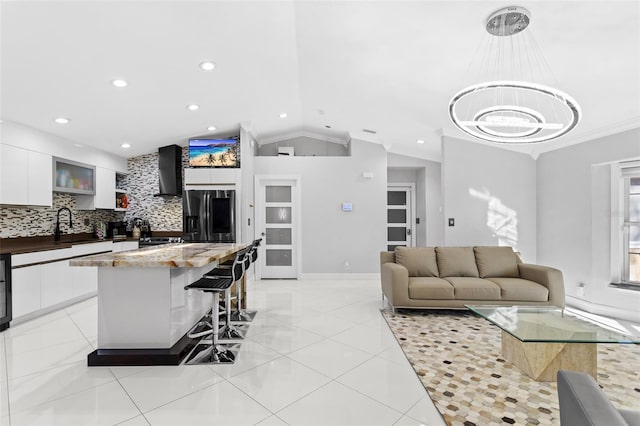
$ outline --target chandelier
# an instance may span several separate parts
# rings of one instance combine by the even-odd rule
[[[487,52],[477,67],[482,74],[480,82],[467,87],[454,95],[449,104],[449,115],[455,125],[464,132],[476,138],[492,142],[519,144],[545,142],[562,136],[574,129],[580,120],[581,110],[576,101],[567,94],[546,84],[546,80],[554,80],[545,59],[529,31],[525,31],[530,24],[530,12],[526,9],[515,5],[495,11],[487,20],[486,30],[490,34],[485,39],[486,46],[478,51]]]

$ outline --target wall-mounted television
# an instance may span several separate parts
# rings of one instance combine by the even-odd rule
[[[239,149],[240,141],[236,138],[221,139],[203,138],[194,138],[189,140],[189,167],[208,167],[212,168],[216,167],[231,168],[235,168],[240,167],[240,156]]]

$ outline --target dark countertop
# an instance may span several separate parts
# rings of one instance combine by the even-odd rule
[[[90,233],[81,233],[77,234],[65,234],[61,236],[61,240],[56,242],[53,235],[46,236],[28,237],[6,238],[0,239],[0,254],[10,253],[11,254],[19,254],[50,250],[69,248],[73,245],[93,243],[108,241],[120,242],[125,241],[137,241],[140,239],[129,237],[122,239],[108,239],[100,240]],[[182,232],[166,231],[154,231],[152,236],[182,236]]]

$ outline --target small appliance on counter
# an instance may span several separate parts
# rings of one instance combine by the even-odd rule
[[[138,229],[140,233],[139,236],[133,235],[136,238],[149,238],[152,236],[150,224],[148,221],[138,217],[134,217],[131,222],[132,224],[132,230]]]
[[[106,238],[111,238],[116,237],[121,235],[126,237],[127,231],[127,222],[123,221],[119,221],[115,222],[107,222]]]

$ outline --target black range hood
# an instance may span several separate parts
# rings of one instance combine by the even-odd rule
[[[168,145],[170,146],[160,147],[158,151],[159,155],[158,165],[159,167],[159,192],[153,196],[182,196],[182,148],[177,145]]]

